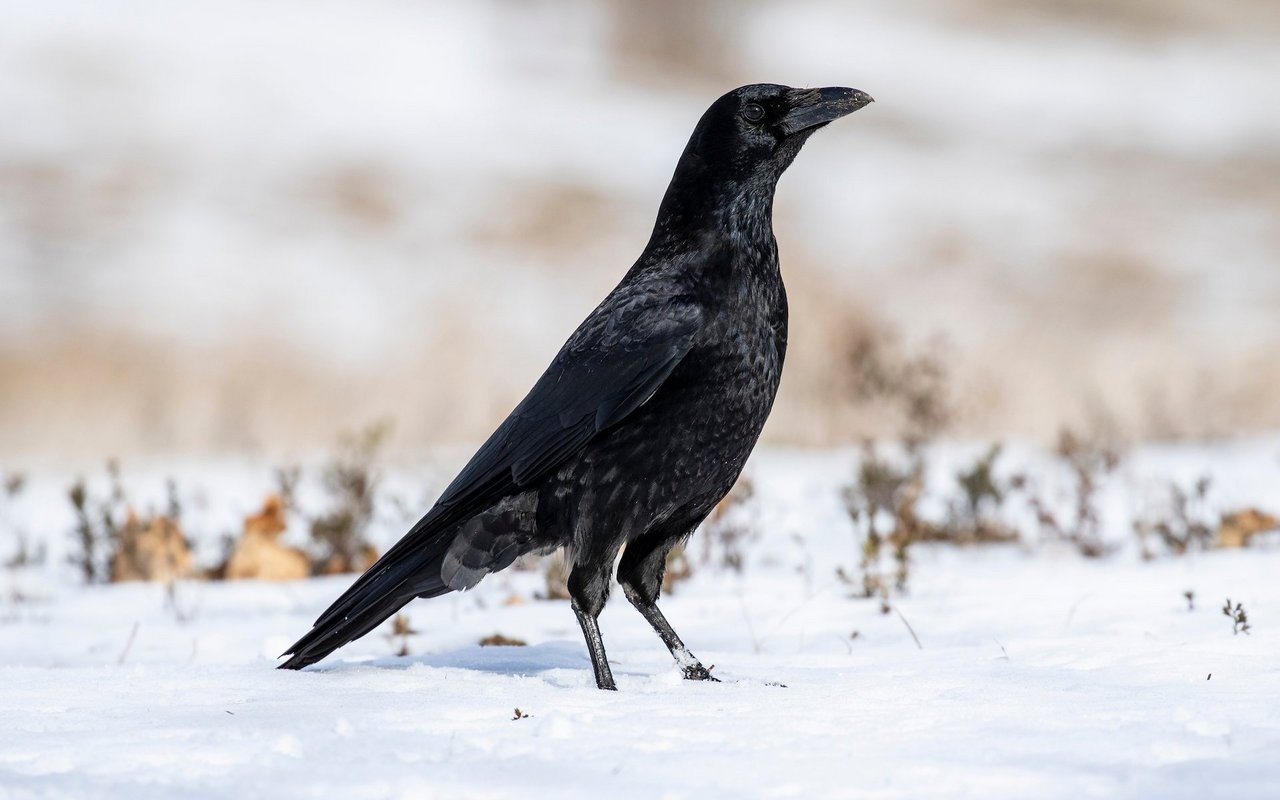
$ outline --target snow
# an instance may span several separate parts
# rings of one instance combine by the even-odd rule
[[[620,691],[596,691],[585,648],[566,601],[537,600],[541,575],[508,570],[470,592],[411,604],[410,656],[394,656],[398,644],[377,631],[300,674],[273,670],[278,655],[351,580],[350,575],[280,584],[181,582],[171,597],[158,585],[81,586],[61,560],[70,520],[57,495],[69,476],[39,473],[4,517],[49,545],[47,564],[8,572],[9,588],[25,595],[0,604],[0,798],[177,797],[479,797],[1272,798],[1280,794],[1280,638],[1274,623],[1280,608],[1276,545],[1143,562],[1126,528],[1154,481],[1214,474],[1213,506],[1225,510],[1250,502],[1274,513],[1280,442],[1267,440],[1141,449],[1107,481],[1102,502],[1106,537],[1125,545],[1117,555],[1094,561],[1046,544],[961,549],[915,546],[910,588],[885,615],[876,601],[852,598],[833,570],[850,564],[858,544],[837,493],[856,463],[854,452],[766,451],[750,463],[756,531],[741,574],[700,562],[705,532],[691,542],[696,573],[661,604],[694,652],[723,682],[684,682],[655,635],[617,592],[600,620]],[[195,463],[126,469],[126,482],[162,495],[159,477],[175,470],[188,492],[208,495],[190,531],[219,531],[270,473],[260,465]],[[437,464],[393,473],[392,486],[436,490],[447,469]],[[982,448],[954,445],[934,452],[931,486]],[[1219,608],[1227,597],[1245,604],[1254,629],[1237,636]],[[1010,455],[1051,483],[1052,463],[1027,449]],[[478,640],[496,632],[528,641],[529,647],[478,647]],[[395,515],[386,515],[374,535],[384,544],[397,534]]]

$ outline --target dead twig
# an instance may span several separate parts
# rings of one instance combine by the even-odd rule
[[[139,627],[139,623],[135,621],[133,625],[124,647],[118,659],[117,664],[122,665],[124,664],[136,637]]]
[[[893,609],[903,623],[920,651],[924,649],[922,644],[911,625],[899,609],[895,605]]]

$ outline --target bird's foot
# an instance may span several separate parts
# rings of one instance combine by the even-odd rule
[[[705,667],[700,663],[695,662],[694,664],[682,668],[685,680],[695,680],[702,681],[721,682],[715,677],[711,674],[715,667],[713,664],[710,668]]]

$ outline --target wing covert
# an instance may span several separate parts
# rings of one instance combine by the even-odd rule
[[[525,398],[478,451],[441,496],[438,506],[469,505],[485,496],[500,495],[530,485],[585,446],[590,439],[626,417],[650,399],[693,346],[704,315],[699,306],[683,298],[673,298],[635,292],[611,295],[575,332]]]

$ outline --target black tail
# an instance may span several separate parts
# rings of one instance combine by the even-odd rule
[[[290,648],[287,654],[291,653],[292,657],[278,667],[282,669],[301,669],[323,659],[336,649],[353,640],[366,634],[407,604],[411,598],[403,599],[393,597],[367,606],[357,615],[344,618],[336,623],[322,626],[318,624]]]
[[[293,655],[278,668],[301,669],[324,658],[338,648],[368,633],[416,597],[434,597],[451,591],[441,577],[441,566],[458,524],[434,509],[362,576],[320,616],[311,630],[289,648],[283,655]]]

